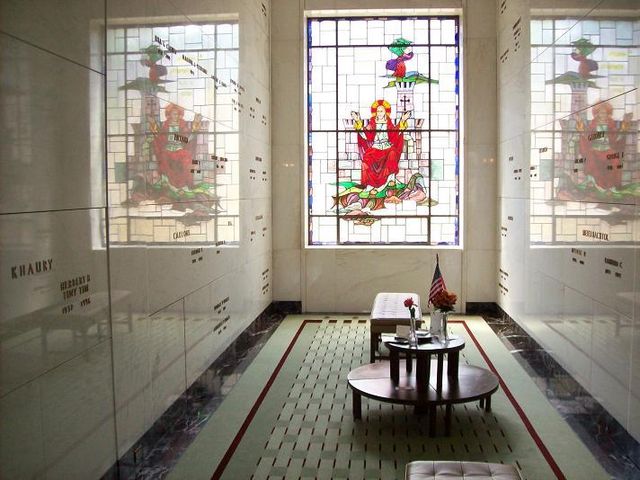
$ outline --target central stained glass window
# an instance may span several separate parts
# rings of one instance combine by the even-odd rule
[[[310,18],[307,25],[308,111],[308,245],[459,245],[459,17],[386,17],[382,18]]]

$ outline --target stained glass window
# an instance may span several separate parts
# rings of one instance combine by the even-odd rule
[[[308,137],[308,244],[313,245],[459,245],[459,25],[457,17],[387,17],[383,18],[310,18],[307,25]]]
[[[538,18],[531,21],[531,148],[529,169],[531,206],[530,225],[530,240],[532,244],[553,244],[632,243],[637,225],[636,205],[640,196],[640,165],[637,110],[637,87],[640,83],[639,58],[640,21],[630,18],[600,18]]]
[[[107,143],[110,213],[110,240],[112,244],[199,244],[236,245],[239,241],[239,87],[239,25],[235,20],[202,24],[174,25],[111,25],[107,30]]]

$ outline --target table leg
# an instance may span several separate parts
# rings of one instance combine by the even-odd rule
[[[452,409],[452,405],[447,403],[445,411],[445,436],[449,436],[451,432]]]
[[[389,355],[390,361],[390,377],[393,383],[399,383],[399,352],[391,350]]]
[[[410,351],[407,351],[406,354],[406,371],[407,373],[411,373],[412,371],[412,355]]]
[[[435,437],[436,435],[436,413],[437,409],[435,405],[431,405],[429,409],[429,436],[431,437]]]
[[[437,353],[437,372],[436,389],[439,394],[442,390],[443,370],[444,355],[443,353],[439,353],[438,355]]]
[[[457,382],[459,370],[459,352],[451,352],[447,354],[448,356],[448,370],[447,372],[448,376],[451,380],[455,380]]]
[[[480,398],[479,401],[479,406],[481,409],[484,408],[485,403],[485,399],[484,398]]]
[[[352,389],[352,407],[353,415],[354,419],[361,419],[361,394],[354,389]]]
[[[378,339],[378,334],[371,331],[370,336],[370,363],[374,363],[375,361],[375,354],[377,349]]]
[[[487,396],[485,404],[485,411],[487,412],[491,412],[491,395]]]
[[[429,408],[427,404],[421,403],[417,403],[414,408],[414,414],[418,415],[427,414],[429,413]]]
[[[430,379],[430,355],[416,355],[416,386],[419,393],[428,394]]]

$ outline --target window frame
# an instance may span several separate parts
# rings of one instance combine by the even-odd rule
[[[429,249],[463,249],[464,228],[463,215],[464,167],[463,163],[464,141],[463,48],[463,20],[461,12],[453,10],[444,13],[428,12],[395,13],[375,11],[362,15],[352,12],[320,12],[316,11],[305,12],[304,23],[303,61],[304,129],[304,176],[303,201],[305,206],[303,215],[304,248],[313,249],[371,248],[406,249],[424,248]],[[454,149],[456,158],[455,169],[455,214],[432,214],[430,204],[428,215],[391,215],[380,218],[395,218],[426,219],[428,223],[428,241],[411,242],[407,241],[378,243],[366,242],[350,242],[340,240],[340,224],[344,215],[339,213],[324,215],[312,215],[312,196],[313,186],[309,177],[313,167],[311,153],[311,113],[310,74],[311,68],[309,51],[316,47],[333,48],[337,49],[368,47],[380,48],[388,45],[369,44],[341,45],[338,41],[338,33],[336,29],[336,43],[331,45],[311,45],[311,25],[313,21],[402,20],[409,19],[432,20],[454,20],[456,32],[454,44],[432,43],[430,37],[426,43],[415,43],[420,47],[455,47],[455,75],[457,79],[455,105],[456,116],[454,129],[440,129],[431,127],[431,115],[428,119],[429,127],[413,130],[423,132],[428,136],[429,174],[425,181],[428,186],[427,195],[431,193],[431,134],[436,133],[453,133],[455,137]],[[312,243],[312,219],[322,216],[337,218],[335,243]],[[432,244],[432,218],[453,218],[455,242]],[[350,131],[339,127],[339,118],[332,133],[336,133],[336,151],[341,147],[339,136]],[[427,83],[429,90],[428,101],[431,106],[431,83]],[[336,91],[336,106],[339,105],[338,95]],[[337,180],[340,168],[336,168]]]

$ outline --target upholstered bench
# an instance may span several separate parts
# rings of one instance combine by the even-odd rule
[[[449,480],[460,479],[489,480],[521,480],[521,477],[517,469],[512,465],[499,464],[493,463],[471,462],[437,461],[415,461],[406,465],[405,474],[405,480]]]
[[[410,325],[410,313],[408,308],[404,306],[404,301],[411,296],[416,307],[416,319],[419,325],[422,319],[419,294],[413,293],[378,293],[374,300],[370,318],[370,362],[374,363],[376,359],[376,355],[381,333],[395,333],[397,325]]]

